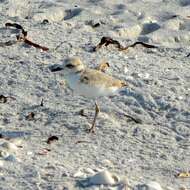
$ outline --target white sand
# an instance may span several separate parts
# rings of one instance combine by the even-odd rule
[[[183,186],[190,188],[190,178],[184,179],[177,179],[174,175],[180,171],[190,171],[190,59],[187,55],[190,51],[190,17],[190,0],[104,0],[100,1],[90,0],[77,1],[55,0],[34,1],[24,0],[0,0],[0,41],[14,40],[18,30],[3,27],[6,22],[18,22],[28,31],[28,38],[35,42],[50,48],[49,52],[43,52],[38,49],[20,43],[9,47],[0,47],[0,94],[7,96],[13,96],[17,100],[9,100],[4,104],[0,103],[0,131],[5,135],[23,138],[23,148],[19,149],[16,155],[20,162],[6,161],[0,171],[0,189],[6,190],[21,189],[84,189],[83,184],[80,178],[75,177],[75,173],[80,170],[84,172],[85,168],[96,169],[107,169],[121,176],[127,176],[129,182],[132,187],[150,181],[157,181],[165,189],[169,186],[176,190]],[[98,118],[96,135],[89,134],[85,131],[90,124],[94,113],[93,102],[82,97],[73,95],[67,87],[59,84],[61,79],[58,75],[54,75],[48,71],[48,64],[58,63],[68,55],[79,55],[89,67],[95,67],[103,60],[107,60],[110,64],[110,69],[106,72],[116,77],[127,81],[133,86],[134,90],[125,90],[119,95],[112,98],[103,98],[99,100],[100,107],[102,111]],[[112,46],[105,47],[94,53],[90,52],[91,47],[98,44],[102,36],[109,36],[119,41],[125,46],[139,40],[159,46],[159,49],[146,49],[141,46],[131,48],[126,52],[120,52]],[[129,114],[142,120],[143,124],[137,124],[128,120],[123,113]],[[50,135],[57,135],[59,140],[49,145],[45,142]],[[29,121],[25,119],[29,112],[35,112],[35,121]],[[78,113],[83,107],[89,117],[81,117]],[[52,149],[46,155],[38,155],[45,148]],[[100,27],[92,28],[90,24],[91,19],[93,23],[100,22]],[[99,189],[98,185],[84,188],[87,189]],[[49,24],[42,24],[43,19],[49,19]],[[44,97],[44,107],[38,106]],[[62,42],[63,43],[55,52],[54,48]],[[88,142],[75,144],[79,140]],[[110,160],[109,164],[104,160]],[[108,189],[107,186],[100,189]]]

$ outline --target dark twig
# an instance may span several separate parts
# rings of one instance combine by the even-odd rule
[[[56,46],[54,50],[56,51],[57,49],[61,47],[61,45],[65,42],[61,42],[60,44]]]
[[[44,51],[48,51],[49,49],[49,48],[42,46],[31,41],[26,38],[21,36],[17,36],[17,40],[20,41],[22,41],[27,44],[36,48],[41,49]]]
[[[75,142],[75,144],[84,143],[91,143],[89,141],[83,140],[79,140]]]
[[[43,107],[44,105],[44,99],[42,98],[40,105],[41,106]]]
[[[136,123],[141,124],[142,124],[142,121],[139,119],[137,119],[129,115],[125,114],[124,115]]]

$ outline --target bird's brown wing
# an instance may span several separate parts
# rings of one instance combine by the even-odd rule
[[[90,69],[86,69],[81,76],[81,77],[80,81],[84,83],[93,85],[97,86],[104,85],[106,87],[116,87],[120,88],[128,85],[123,81],[116,79],[115,78],[111,76],[101,72],[97,70]]]

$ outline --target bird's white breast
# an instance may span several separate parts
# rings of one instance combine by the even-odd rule
[[[91,98],[96,98],[102,96],[106,96],[113,95],[118,89],[117,87],[113,87],[107,88],[104,84],[98,85],[93,85],[89,83],[84,83],[80,81],[80,75],[69,75],[71,76],[67,76],[66,79],[67,81],[69,86],[72,90],[80,95]]]

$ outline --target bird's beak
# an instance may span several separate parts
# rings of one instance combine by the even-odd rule
[[[49,68],[50,71],[53,72],[57,72],[63,70],[63,67],[61,65],[55,64],[56,65],[51,65]]]

